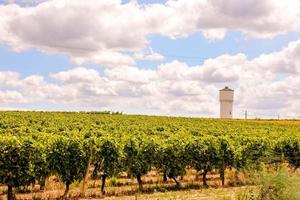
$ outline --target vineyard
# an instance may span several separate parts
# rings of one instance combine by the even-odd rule
[[[213,175],[218,178],[220,185],[227,185],[227,173],[233,171],[237,175],[250,169],[254,171],[266,166],[276,166],[285,163],[293,170],[297,170],[300,166],[300,121],[246,120],[231,120],[150,116],[128,115],[91,112],[74,113],[52,112],[0,112],[0,186],[3,190],[0,194],[0,198],[14,199],[19,188],[30,187],[38,187],[38,191],[47,191],[47,182],[54,179],[64,184],[64,192],[60,198],[67,198],[74,185],[80,185],[80,195],[86,196],[85,191],[89,187],[88,180],[99,180],[99,190],[102,196],[107,195],[106,190],[107,180],[115,180],[124,176],[135,181],[138,191],[145,191],[145,177],[154,172],[161,177],[161,182],[170,182],[176,188],[183,187],[183,177],[191,171],[195,173],[202,187],[208,187],[211,183],[208,177]]]

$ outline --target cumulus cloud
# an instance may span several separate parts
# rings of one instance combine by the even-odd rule
[[[300,24],[299,16],[300,4],[298,0],[281,1],[275,0],[249,0],[245,1],[233,0],[224,1],[220,0],[176,0],[169,0],[164,4],[145,4],[141,5],[132,1],[124,4],[119,0],[102,1],[96,0],[51,0],[29,7],[21,7],[17,4],[0,5],[0,43],[9,44],[15,51],[20,51],[35,48],[41,51],[67,54],[75,64],[82,65],[89,63],[94,63],[109,66],[118,64],[125,65],[135,65],[134,59],[147,60],[163,60],[162,56],[156,53],[149,55],[139,53],[151,43],[146,37],[152,34],[159,34],[173,38],[184,37],[196,32],[200,32],[210,40],[223,39],[228,31],[239,31],[250,37],[257,37],[262,38],[271,37],[291,31],[299,30]],[[22,1],[12,1],[12,3],[25,2],[33,2],[26,0]]]
[[[2,3],[7,4],[18,4],[28,6],[36,5],[43,2],[48,1],[46,0],[4,0],[4,2]]]
[[[50,74],[50,78],[51,77],[55,79],[61,81],[66,84],[73,83],[96,82],[100,80],[101,80],[99,73],[95,70],[93,69],[89,69],[81,67],[79,67],[68,71],[64,71]]]
[[[87,55],[75,56],[71,58],[71,61],[76,64],[78,65],[91,64],[100,64],[105,66],[106,67],[113,67],[121,65],[135,65],[135,61],[131,56],[124,54],[116,52],[108,52],[102,51],[104,52],[97,52],[90,54],[92,55]]]
[[[137,60],[152,61],[160,61],[164,60],[164,56],[161,55],[157,53],[146,54],[140,53],[136,53],[135,52],[134,57]]]
[[[225,55],[205,60],[201,65],[191,66],[183,62],[175,61],[159,65],[156,69],[143,69],[132,66],[121,66],[106,69],[101,73],[94,69],[83,67],[78,67],[48,75],[50,80],[38,75],[33,75],[22,78],[15,72],[0,72],[0,86],[1,106],[8,107],[22,103],[44,102],[71,105],[75,105],[97,109],[103,108],[130,113],[175,115],[217,117],[219,111],[218,90],[225,85],[229,85],[235,89],[235,104],[234,117],[241,117],[245,109],[251,117],[276,117],[279,112],[282,117],[297,116],[299,111],[300,60],[298,52],[300,44],[299,40],[291,43],[280,51],[262,55],[250,60],[245,54]]]
[[[147,70],[139,69],[135,67],[125,66],[120,66],[120,67],[105,71],[106,78],[117,81],[125,81],[129,82],[142,84],[144,83],[148,83],[156,77],[155,71],[151,70]]]
[[[266,0],[249,0],[245,1],[233,0],[226,1],[218,0],[213,0],[209,1],[205,0],[178,1],[172,0],[168,0],[165,8],[157,9],[160,14],[170,20],[165,20],[159,33],[175,37],[188,35],[192,32],[202,32],[208,39],[220,39],[224,37],[227,31],[239,31],[251,37],[272,37],[275,35],[282,34],[292,30],[299,30],[299,10],[300,2],[297,0],[286,1]]]
[[[186,76],[186,74],[189,69],[188,67],[189,67],[186,63],[180,62],[176,60],[175,60],[170,63],[163,64],[158,66],[158,75],[164,79],[169,80],[184,80]]]
[[[14,81],[17,80],[19,78],[19,74],[15,72],[7,71],[4,71],[0,72],[0,88],[12,87],[17,86],[16,82]]]
[[[229,55],[222,55],[213,59],[206,59],[201,67],[195,67],[190,70],[189,76],[195,80],[200,79],[206,82],[224,83],[225,82],[233,82],[238,80],[242,71],[241,66],[243,66],[248,62],[247,57],[243,54],[238,54],[233,56]]]
[[[149,53],[137,52],[132,56],[137,60],[152,61],[160,61],[164,60],[164,56],[158,53],[154,52],[152,48],[150,46],[149,51]]]
[[[43,52],[52,53],[67,54],[75,67],[68,70],[49,74],[49,78],[35,74],[24,77],[15,72],[9,71],[0,72],[0,103],[2,107],[40,102],[59,104],[86,106],[97,109],[104,108],[133,113],[185,115],[190,116],[218,116],[218,89],[228,84],[235,89],[235,116],[239,116],[244,110],[248,110],[260,117],[257,113],[262,112],[272,117],[277,113],[296,116],[299,112],[300,48],[300,40],[291,43],[280,51],[261,55],[251,60],[244,54],[230,55],[226,54],[211,58],[198,65],[192,66],[176,60],[160,64],[154,69],[142,69],[137,67],[138,60],[163,61],[164,57],[152,50],[148,35],[157,34],[175,39],[199,32],[209,40],[223,39],[229,31],[242,32],[246,37],[269,38],[292,31],[299,31],[300,0],[283,1],[273,0],[249,0],[245,1],[235,0],[169,0],[162,4],[139,4],[133,1],[124,4],[119,0],[104,1],[94,0],[52,0],[43,2],[39,1],[16,0],[7,5],[0,5],[0,43],[8,45],[16,51],[23,51],[35,48]],[[102,72],[84,66],[90,64],[98,64],[106,67]],[[33,4],[27,8],[19,5],[25,3]]]
[[[0,103],[6,103],[17,102],[21,102],[19,103],[23,102],[23,96],[20,92],[11,90],[9,91],[0,91]]]
[[[23,8],[15,5],[0,6],[0,27],[1,38],[0,41],[13,47],[15,50],[20,51],[32,48],[36,48],[42,51],[56,53],[65,53],[69,55],[76,64],[90,63],[103,64],[114,64],[117,62],[127,64],[133,64],[134,62],[128,55],[118,52],[119,50],[132,51],[143,48],[147,43],[144,31],[135,27],[142,23],[140,18],[142,11],[132,4],[121,5],[121,2],[117,0],[109,1],[102,1],[92,0],[86,1],[74,0],[70,1],[66,0],[53,0],[36,6]]]

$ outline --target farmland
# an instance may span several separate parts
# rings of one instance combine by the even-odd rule
[[[48,199],[61,197],[66,198],[77,198],[81,196],[97,198],[106,196],[110,198],[125,195],[133,196],[139,193],[151,193],[194,189],[198,190],[210,187],[219,188],[254,184],[248,176],[265,168],[275,169],[283,165],[288,167],[292,171],[296,171],[300,166],[300,122],[296,120],[292,121],[260,120],[231,120],[148,116],[136,115],[127,115],[90,112],[69,113],[65,112],[0,112],[0,198],[14,199],[15,197],[23,199],[32,199],[35,194],[37,198]]]

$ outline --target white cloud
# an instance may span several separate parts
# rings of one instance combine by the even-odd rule
[[[188,70],[188,65],[185,63],[180,62],[176,60],[170,63],[164,64],[158,66],[158,72],[159,76],[163,78],[163,79],[170,80],[184,80],[186,76],[186,74],[189,69]]]
[[[0,88],[4,87],[4,88],[8,87],[12,87],[16,86],[16,84],[15,79],[16,81],[19,77],[19,74],[15,72],[7,71],[3,71],[1,72],[0,73]]]
[[[227,31],[240,31],[251,37],[272,37],[275,35],[282,34],[294,30],[299,30],[299,10],[300,2],[297,0],[284,1],[270,0],[249,0],[245,1],[233,0],[224,1],[220,0],[193,0],[187,1],[181,0],[177,1],[173,0],[169,0],[165,9],[161,8],[160,13],[163,17],[165,12],[169,20],[166,20],[162,27],[161,33],[175,37],[178,36],[185,36],[193,32],[201,32],[209,39],[222,39]]]
[[[46,0],[4,0],[4,2],[11,4],[23,4],[23,3],[27,4],[31,4],[43,2],[48,1]]]
[[[138,60],[153,61],[160,61],[164,60],[164,56],[161,55],[157,53],[147,54],[139,53],[135,53],[134,56],[134,58]]]
[[[149,51],[149,53],[137,52],[132,56],[137,60],[155,61],[160,61],[164,60],[164,56],[158,53],[154,52],[152,48],[150,46]]]
[[[147,42],[144,31],[139,29],[135,30],[138,25],[143,23],[141,19],[142,11],[132,4],[121,5],[120,1],[116,0],[108,1],[104,1],[90,0],[86,1],[74,0],[53,0],[38,5],[35,7],[28,7],[24,8],[14,5],[0,6],[0,23],[1,42],[8,44],[16,50],[24,50],[32,48],[36,48],[42,51],[57,53],[65,53],[69,55],[76,64],[92,63],[109,65],[117,63],[130,64],[134,63],[133,59],[124,54],[116,52],[120,50],[132,51],[143,48]]]
[[[4,2],[4,4],[18,4],[27,6],[31,6],[36,5],[43,2],[48,1],[46,0],[3,0]]]
[[[15,4],[0,5],[0,43],[7,44],[17,51],[21,51],[36,48],[43,52],[68,54],[75,65],[98,64],[106,67],[101,75],[97,70],[83,67],[75,67],[69,70],[50,74],[49,77],[34,75],[23,78],[16,72],[0,72],[0,106],[10,107],[15,104],[42,102],[88,106],[95,108],[105,108],[135,113],[210,116],[218,116],[218,89],[227,83],[236,89],[235,116],[239,116],[245,108],[253,113],[263,112],[272,117],[278,112],[288,115],[298,115],[299,110],[300,60],[300,40],[291,43],[281,51],[261,55],[251,60],[244,54],[229,55],[227,54],[206,60],[201,64],[194,66],[175,60],[171,62],[161,64],[155,69],[142,69],[135,66],[137,60],[163,61],[164,57],[151,49],[148,36],[154,34],[164,35],[174,39],[187,36],[198,31],[210,40],[223,39],[228,31],[238,31],[249,37],[267,38],[293,31],[300,30],[300,1],[296,0],[283,1],[273,0],[226,0],[170,0],[163,4],[148,4],[140,5],[136,2],[122,4],[120,0],[103,1],[95,0],[51,0],[31,7],[21,7]]]
[[[11,90],[9,91],[0,91],[0,103],[6,103],[17,102],[15,101],[19,102],[23,102],[23,96],[20,92]]]
[[[31,7],[21,7],[15,4],[0,5],[0,43],[8,44],[18,51],[36,48],[42,51],[53,53],[67,53],[75,64],[95,63],[109,66],[118,64],[125,65],[131,65],[135,63],[131,55],[133,52],[135,59],[150,60],[163,60],[162,56],[156,53],[149,55],[143,55],[139,53],[148,46],[150,42],[146,37],[152,34],[161,34],[172,38],[185,37],[196,32],[200,32],[209,39],[222,39],[228,31],[239,31],[250,37],[256,37],[260,38],[271,37],[291,31],[299,30],[300,24],[299,16],[300,4],[298,0],[281,1],[275,0],[249,0],[245,1],[235,0],[224,1],[220,0],[170,0],[163,4],[146,4],[140,5],[135,2],[122,4],[120,0],[101,1],[97,0],[50,0]]]
[[[152,70],[142,69],[132,66],[122,66],[104,69],[102,76],[97,70],[79,67],[68,70],[50,74],[51,81],[47,81],[43,76],[33,75],[23,78],[14,72],[0,72],[0,85],[1,107],[20,107],[20,104],[32,104],[36,102],[40,102],[65,105],[67,110],[69,105],[77,105],[79,109],[87,107],[97,109],[104,108],[132,113],[175,115],[196,116],[217,117],[219,112],[218,89],[229,83],[235,90],[235,116],[241,117],[244,110],[248,110],[250,117],[276,117],[278,112],[282,117],[299,115],[299,103],[300,67],[299,50],[300,44],[299,40],[291,43],[285,48],[280,51],[259,56],[253,59],[249,59],[244,54],[224,55],[204,61],[202,65],[193,66],[177,61],[163,64]]]
[[[135,63],[135,61],[131,56],[124,54],[116,52],[96,52],[88,56],[84,55],[80,56],[76,56],[71,58],[71,61],[76,64],[78,65],[89,64],[99,64],[103,65],[107,67],[112,67],[120,65],[134,65]]]
[[[93,69],[89,69],[81,67],[77,68],[75,68],[71,70],[67,71],[57,72],[59,73],[54,73],[50,74],[50,77],[61,81],[66,84],[73,83],[83,83],[88,82],[86,83],[93,82],[97,82],[101,80],[99,73],[95,70]]]
[[[248,61],[246,56],[243,54],[238,54],[233,56],[229,55],[224,55],[217,57],[213,59],[209,59],[205,60],[203,65],[199,67],[192,67],[189,73],[189,77],[190,77],[195,80],[202,80],[206,82],[219,83],[229,82],[233,82],[238,80],[243,69],[242,68]]]
[[[147,70],[139,69],[135,67],[124,66],[120,66],[120,67],[112,69],[109,69],[105,70],[106,79],[107,77],[109,80],[120,81],[124,81],[141,84],[148,83],[152,80],[155,79],[155,71],[151,70]]]

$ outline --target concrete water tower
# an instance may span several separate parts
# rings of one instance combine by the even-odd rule
[[[219,89],[220,103],[220,118],[224,118],[231,119],[233,116],[233,104],[234,90],[233,90],[226,86],[226,87],[220,90]]]

